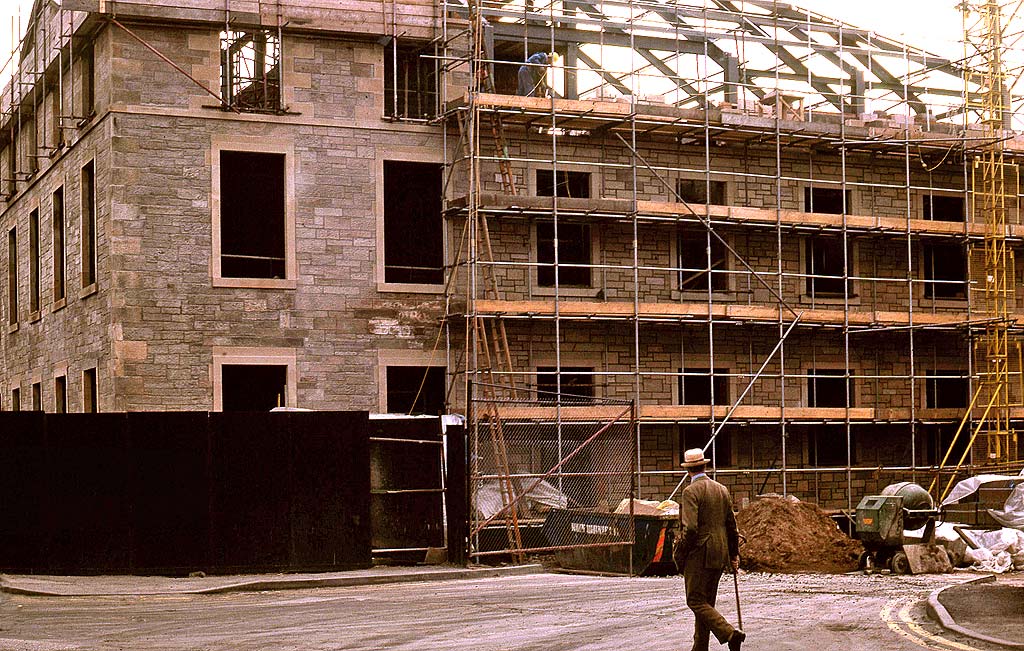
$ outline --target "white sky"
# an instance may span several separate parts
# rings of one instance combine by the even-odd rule
[[[879,34],[905,42],[953,59],[960,59],[963,55],[962,36],[963,26],[962,17],[955,0],[798,0],[792,4],[832,17],[857,27],[873,30]]]
[[[843,21],[855,26],[873,30],[882,35],[909,43],[954,59],[963,55],[960,43],[962,26],[960,13],[955,8],[956,0],[789,0],[790,3]],[[20,7],[22,29],[26,26],[28,13],[32,4],[32,0],[0,0],[0,64],[6,61],[12,49],[12,16],[17,26],[17,18]],[[0,71],[0,79],[6,78],[5,71]]]
[[[0,66],[6,64],[12,51],[16,39],[12,38],[13,34],[17,30],[19,10],[21,17],[21,29],[25,28],[27,21],[27,16],[31,10],[32,0],[0,0]],[[6,70],[0,70],[0,80],[6,80],[10,73]]]

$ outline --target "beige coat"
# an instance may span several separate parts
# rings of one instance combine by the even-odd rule
[[[738,533],[728,488],[706,476],[700,476],[683,490],[680,508],[680,538],[672,555],[681,569],[691,554],[696,554],[695,560],[701,560],[701,566],[708,569],[720,570],[727,567],[731,558],[738,556]]]

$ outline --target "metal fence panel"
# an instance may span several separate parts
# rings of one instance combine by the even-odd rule
[[[372,545],[375,554],[389,554],[397,558],[422,559],[427,548],[439,548],[445,545],[444,519],[443,438],[440,419],[420,417],[390,418],[371,418],[370,454]]]
[[[499,397],[512,395],[511,389],[477,386],[480,394],[472,402],[471,441],[471,556],[478,557],[506,554],[518,559],[530,552],[555,552],[584,547],[621,547],[633,545],[634,533],[630,509],[636,493],[636,443],[635,410],[631,402],[533,393],[524,398]],[[580,524],[587,514],[610,514],[618,509],[626,514],[621,518],[603,516],[601,525]]]

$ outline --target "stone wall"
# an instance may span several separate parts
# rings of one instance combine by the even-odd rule
[[[224,112],[199,85],[157,58],[127,33],[109,26],[96,38],[96,116],[75,142],[46,165],[3,212],[4,234],[17,222],[22,313],[28,304],[27,214],[39,204],[42,234],[51,232],[49,193],[64,181],[67,208],[68,292],[66,308],[50,310],[52,248],[45,236],[42,241],[43,314],[34,322],[23,316],[16,331],[2,335],[6,370],[0,404],[9,409],[11,388],[19,387],[26,406],[31,382],[42,381],[45,406],[52,404],[53,380],[68,365],[70,411],[81,410],[81,369],[98,365],[100,410],[213,409],[212,350],[293,351],[296,359],[298,406],[320,409],[379,409],[379,349],[428,354],[435,342],[442,303],[441,288],[415,293],[390,290],[379,276],[380,176],[384,159],[442,161],[442,134],[438,129],[383,121],[383,48],[377,44],[286,35],[284,96],[289,113],[274,116]],[[291,148],[296,270],[293,288],[218,287],[211,276],[214,218],[212,166],[215,142],[235,142],[238,149],[274,142]],[[131,28],[206,86],[219,89],[219,29],[139,25]],[[96,157],[99,279],[94,295],[80,298],[79,180],[81,164]]]
[[[735,506],[741,507],[759,495],[770,493],[792,495],[804,501],[812,501],[827,509],[847,509],[855,506],[863,496],[879,494],[885,486],[901,481],[928,482],[927,470],[912,472],[880,469],[882,465],[911,465],[910,444],[916,443],[919,464],[923,463],[923,434],[905,426],[868,425],[851,427],[850,434],[856,468],[849,472],[833,467],[826,469],[816,468],[810,453],[809,439],[820,426],[787,426],[784,433],[779,425],[751,425],[725,428],[719,436],[731,438],[732,459],[713,468],[713,475],[730,489]],[[641,499],[663,500],[667,498],[686,475],[679,467],[679,433],[676,426],[665,424],[642,424],[640,430],[641,480],[638,488]],[[846,439],[846,427],[831,426],[831,434]],[[782,445],[783,437],[786,443],[786,461],[783,465]]]
[[[727,182],[728,205],[766,210],[804,211],[803,187],[812,185],[838,189],[844,180],[852,196],[846,211],[854,215],[899,219],[924,219],[923,196],[932,189],[961,192],[964,185],[962,165],[953,161],[929,173],[894,158],[869,158],[862,154],[849,154],[843,166],[839,155],[784,153],[777,181],[774,150],[724,146],[716,149],[710,161],[713,178]],[[586,221],[594,232],[593,263],[607,268],[593,271],[593,288],[605,300],[653,302],[704,300],[703,292],[678,293],[675,224],[640,222],[638,234],[638,284],[634,289],[633,224],[592,217],[581,218],[567,211],[559,217],[567,222]],[[851,230],[848,274],[857,278],[850,285],[851,310],[906,312],[909,308],[942,314],[962,314],[969,304],[965,299],[935,300],[926,295],[925,247],[940,240],[895,232],[867,234]],[[535,170],[552,168],[552,163],[537,162],[557,157],[559,169],[591,172],[592,198],[633,199],[634,171],[629,151],[611,139],[591,137],[563,138],[553,150],[550,138],[509,129],[511,163],[521,194],[535,193]],[[782,297],[796,305],[827,308],[843,307],[842,298],[813,298],[807,290],[807,240],[815,235],[815,229],[783,228],[781,248],[772,225],[719,222],[714,226],[743,260],[775,288],[778,259],[782,257]],[[533,242],[533,220],[495,216],[489,220],[500,289],[507,300],[530,298],[537,288],[524,281],[537,255],[535,244],[525,251],[522,243]],[[671,186],[679,177],[703,178],[704,153],[684,147],[668,150],[661,141],[649,140],[643,156]],[[732,291],[715,295],[715,303],[774,304],[774,296],[730,253],[727,268]],[[671,191],[647,167],[637,164],[635,199],[642,201],[676,201]],[[484,161],[482,175],[486,192],[502,192],[494,162]],[[970,261],[972,279],[978,280],[983,260],[977,256]],[[703,228],[696,222],[686,231],[703,239]],[[482,141],[483,155],[494,155],[488,138]],[[976,284],[969,289],[973,295],[980,290]],[[592,299],[591,293],[577,298]]]
[[[563,366],[592,367],[597,397],[629,399],[635,396],[636,350],[639,354],[641,405],[681,405],[677,387],[680,374],[713,367],[728,376],[728,405],[740,395],[779,340],[774,330],[765,327],[694,324],[680,326],[672,324],[644,324],[637,343],[632,324],[565,320],[560,324],[557,353]],[[910,358],[904,353],[910,346],[906,332],[851,335],[849,359],[852,387],[852,406],[881,409],[925,410],[925,378],[929,371],[959,369],[969,353],[965,342],[951,341],[945,333],[922,332],[915,335],[914,381]],[[785,359],[785,378],[777,354],[751,388],[743,404],[795,407],[807,407],[807,376],[812,369],[844,369],[846,362],[842,332],[834,330],[798,331],[789,337],[782,351]],[[533,385],[536,366],[553,366],[556,358],[555,329],[552,321],[537,320],[526,323],[511,321],[505,323],[518,385]],[[870,345],[856,338],[869,337]]]
[[[0,377],[0,408],[11,409],[13,389],[19,389],[22,409],[31,409],[31,384],[40,384],[43,410],[55,409],[55,377],[67,377],[67,407],[70,412],[83,410],[83,370],[96,368],[99,405],[101,410],[114,409],[112,378],[114,362],[112,336],[117,329],[111,319],[112,310],[110,203],[104,189],[112,182],[111,121],[83,114],[81,60],[76,57],[64,76],[65,117],[57,114],[54,95],[58,86],[51,81],[45,94],[39,89],[40,102],[32,109],[23,109],[21,124],[26,127],[17,132],[18,165],[12,170],[8,141],[4,146],[2,170],[6,195],[0,217],[3,245],[0,255],[4,269],[9,270],[7,235],[13,228],[17,231],[18,311],[12,324],[6,272],[2,297],[4,319],[0,339],[5,372]],[[94,162],[96,195],[96,283],[84,286],[82,274],[82,166]],[[58,300],[54,294],[53,192],[64,188],[65,297]],[[40,311],[30,312],[30,270],[29,215],[34,209],[39,211]],[[111,40],[106,32],[94,40],[94,66],[96,83],[105,85],[110,76]],[[103,111],[109,106],[106,94],[96,91],[95,111]],[[56,136],[56,120],[63,126],[63,145]]]

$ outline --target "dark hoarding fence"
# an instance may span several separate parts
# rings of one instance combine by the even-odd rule
[[[7,466],[0,476],[0,570],[23,573],[152,573],[294,571],[342,570],[370,566],[369,448],[366,412],[242,413],[203,413],[53,414],[0,412],[0,452]]]
[[[133,413],[128,415],[130,449],[134,461],[130,470],[130,494],[133,499],[132,519],[131,571],[141,573],[181,574],[210,567],[210,478],[211,472],[209,418],[205,412],[179,413]]]
[[[366,413],[336,412],[282,413],[292,433],[291,476],[292,496],[290,516],[292,548],[291,565],[299,564],[311,570],[333,570],[366,567],[371,564],[370,545],[370,511],[367,498],[370,486],[368,429]]]
[[[4,469],[0,474],[0,558],[6,571],[20,573],[39,573],[48,571],[50,511],[52,484],[60,479],[53,475],[47,454],[45,421],[44,414],[36,412],[4,412],[0,432]]]
[[[133,465],[127,442],[127,419],[125,414],[64,414],[57,418],[45,415],[46,440],[49,470],[47,511],[49,535],[49,573],[101,574],[118,572],[130,566],[132,535],[130,524],[133,502],[129,486],[130,470]],[[40,481],[26,476],[25,481]]]

